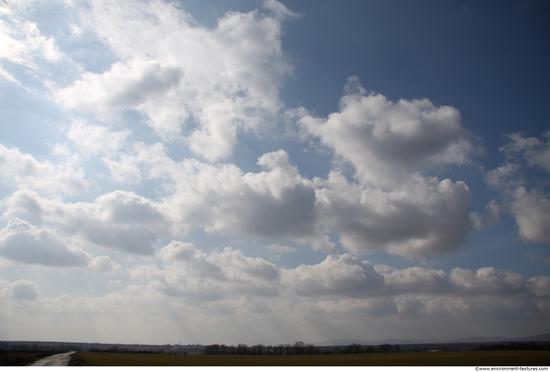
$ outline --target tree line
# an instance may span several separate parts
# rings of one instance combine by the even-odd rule
[[[0,343],[0,350],[21,351],[25,351],[36,352],[40,351],[53,352],[57,352],[80,351],[82,347],[78,346],[69,344],[60,344],[56,346],[52,345],[45,345],[34,343],[19,343],[21,344],[13,343]]]
[[[539,342],[511,342],[509,343],[499,343],[487,345],[480,345],[476,350],[484,351],[489,350],[546,350],[550,350],[550,342],[543,342],[545,343]]]
[[[223,344],[214,344],[205,346],[203,350],[203,355],[298,355],[319,354],[322,352],[313,345],[305,343],[301,341],[298,341],[293,344],[281,344],[277,346],[265,346],[261,344],[250,346],[241,343],[237,346],[227,346]]]
[[[381,353],[400,352],[399,345],[382,344],[377,347],[369,345],[364,347],[356,343],[343,347],[334,347],[323,351],[311,344],[306,344],[302,341],[298,341],[293,344],[280,344],[276,346],[265,346],[261,344],[250,346],[241,343],[237,346],[227,346],[224,344],[214,344],[205,346],[203,350],[203,355],[301,355],[324,354],[348,354],[371,353]]]

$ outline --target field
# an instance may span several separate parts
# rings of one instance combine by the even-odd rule
[[[0,366],[24,366],[29,365],[38,360],[56,353],[52,352],[38,352],[16,351],[0,351]]]
[[[546,366],[550,365],[550,351],[456,351],[454,352],[423,352],[378,354],[344,354],[322,355],[285,355],[281,356],[269,355],[166,355],[159,354],[127,354],[78,352],[72,364],[77,365],[106,366],[500,366]]]

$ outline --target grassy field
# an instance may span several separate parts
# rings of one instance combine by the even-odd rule
[[[0,351],[0,366],[24,366],[29,365],[42,358],[55,354],[54,352],[38,352],[16,351]]]
[[[80,352],[76,354],[73,365],[112,366],[500,366],[546,366],[550,365],[550,351],[457,351],[453,352],[427,352],[376,354],[349,354],[289,356],[257,355],[217,355],[213,356],[197,355],[124,354]]]

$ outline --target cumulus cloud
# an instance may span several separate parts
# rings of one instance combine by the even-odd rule
[[[101,273],[109,275],[114,275],[121,271],[121,265],[113,261],[107,256],[100,256],[98,257],[94,257],[89,259],[88,266],[88,270],[95,273]]]
[[[532,296],[545,297],[548,293],[548,277],[537,277],[527,280],[520,274],[507,270],[501,270],[491,267],[479,268],[477,272],[457,267],[448,274],[444,271],[419,267],[399,269],[384,265],[373,265],[369,262],[347,253],[340,255],[331,254],[323,261],[314,265],[301,265],[292,269],[282,269],[260,258],[247,257],[240,251],[228,247],[221,251],[215,250],[208,255],[189,243],[173,241],[158,252],[159,265],[145,266],[135,270],[134,276],[152,278],[158,290],[175,295],[184,296],[203,287],[212,293],[233,293],[247,296],[252,295],[270,297],[283,294],[287,296],[305,299],[324,297],[367,298],[395,299],[400,296],[455,296],[459,298],[486,296]]]
[[[0,254],[5,257],[12,260],[29,264],[38,264],[46,266],[87,266],[88,262],[88,255],[81,250],[75,249],[68,246],[62,241],[58,239],[50,231],[38,228],[21,219],[14,218],[10,220],[5,228],[0,231]]]
[[[130,67],[119,62],[112,65],[111,70],[100,75],[87,72],[83,75],[82,80],[78,81],[73,85],[59,92],[57,98],[69,108],[78,107],[89,109],[104,109],[120,107],[134,107],[146,101],[150,96],[162,95],[173,86],[178,84],[182,73],[176,68],[164,67],[155,62],[143,62],[131,61]],[[86,95],[76,94],[86,91]]]
[[[474,224],[469,216],[470,202],[469,188],[461,181],[455,183],[448,179],[439,182],[436,178],[411,177],[401,187],[386,191],[381,189],[365,187],[359,184],[348,182],[344,176],[337,172],[331,172],[327,181],[317,180],[317,203],[327,227],[340,232],[340,243],[353,253],[380,251],[386,251],[392,254],[406,256],[421,256],[429,254],[441,254],[451,252],[459,248]]]
[[[231,164],[210,165],[189,158],[177,163],[167,155],[167,149],[161,144],[134,144],[135,155],[126,155],[124,164],[116,163],[139,179],[161,179],[167,194],[159,205],[172,232],[184,234],[195,228],[204,228],[207,233],[230,233],[251,237],[290,238],[302,244],[310,244],[314,249],[331,252],[335,245],[327,235],[332,232],[340,233],[340,243],[353,253],[380,251],[386,251],[396,255],[413,256],[447,253],[458,249],[474,225],[475,219],[469,215],[470,197],[468,188],[463,182],[439,181],[435,178],[425,178],[418,174],[409,175],[405,183],[392,189],[374,188],[350,182],[340,172],[332,171],[326,180],[316,178],[312,181],[301,176],[298,169],[290,164],[288,153],[282,150],[264,154],[257,161],[264,171],[243,173],[241,169]]]
[[[147,267],[136,270],[133,274],[141,276],[145,275],[153,280],[153,286],[162,292],[172,296],[181,297],[187,297],[199,301],[210,301],[223,299],[228,293],[234,293],[246,296],[272,297],[277,295],[280,270],[274,265],[260,258],[247,257],[240,251],[229,247],[220,252],[216,250],[210,254],[206,254],[188,243],[173,241],[159,251],[158,256],[164,264],[159,267]]]
[[[127,137],[131,134],[129,130],[115,131],[116,132],[109,131],[106,127],[95,125],[87,125],[80,121],[74,121],[69,129],[67,133],[67,137],[76,143],[83,152],[91,154],[108,154],[116,151],[120,148]]]
[[[21,216],[37,219],[41,219],[44,212],[41,198],[36,192],[26,189],[21,189],[16,191],[8,197],[3,200],[3,205],[5,209],[2,217],[7,218]]]
[[[126,173],[120,176],[122,182],[145,178],[162,180],[167,196],[156,203],[132,193],[116,191],[97,198],[93,205],[89,203],[58,205],[65,211],[64,218],[50,213],[50,221],[62,219],[65,231],[83,236],[89,241],[104,247],[118,246],[130,252],[152,253],[151,244],[164,232],[186,233],[195,228],[204,228],[207,233],[231,233],[251,237],[290,238],[319,250],[331,252],[335,245],[326,234],[333,232],[340,233],[340,243],[352,253],[383,251],[398,255],[411,256],[448,253],[459,248],[474,225],[475,219],[469,215],[470,197],[468,188],[463,182],[441,181],[416,174],[409,175],[404,183],[391,189],[374,188],[348,181],[340,172],[332,171],[326,180],[316,178],[312,181],[302,177],[297,167],[290,165],[288,153],[282,150],[264,154],[257,161],[264,171],[244,173],[235,165],[209,165],[189,158],[177,163],[167,155],[167,149],[161,144],[148,145],[134,144],[135,155],[125,155],[123,161],[110,163],[113,175],[116,179],[115,163]],[[43,212],[37,198],[26,192],[17,192],[6,201],[10,214],[17,210],[36,216]],[[114,213],[122,213],[127,208],[126,219],[132,217],[133,224],[111,219]]]
[[[386,330],[406,328],[413,332],[416,326],[428,320],[435,325],[453,320],[462,324],[492,324],[497,329],[510,320],[530,322],[539,326],[547,321],[550,315],[548,303],[549,277],[534,277],[527,281],[519,274],[488,267],[473,271],[457,267],[448,274],[442,271],[417,267],[402,269],[381,265],[374,266],[349,254],[327,256],[327,260],[315,265],[302,265],[294,269],[280,269],[265,260],[246,256],[241,251],[230,248],[205,253],[188,243],[173,241],[158,251],[156,262],[135,267],[130,275],[146,281],[143,285],[118,286],[116,291],[106,296],[73,298],[69,296],[32,299],[33,284],[20,283],[29,290],[18,297],[31,299],[33,320],[43,314],[62,314],[77,317],[85,315],[112,322],[114,313],[122,323],[146,319],[154,323],[155,327],[201,329],[216,327],[216,340],[226,333],[231,334],[252,323],[267,329],[283,321],[289,327],[281,331],[288,337],[297,337],[292,332],[314,336],[320,329],[332,334],[338,330],[346,334],[353,329],[362,334],[367,330],[374,334],[378,326]],[[14,300],[10,283],[0,280],[0,292],[6,305],[6,296]],[[270,333],[270,342],[278,338]],[[18,307],[18,314],[28,311]],[[200,339],[202,343],[216,342]]]
[[[55,165],[48,161],[41,162],[37,160],[30,154],[22,154],[17,148],[9,149],[0,144],[0,169],[4,182],[8,183],[13,183],[20,188],[28,188],[49,193],[55,193],[60,192],[67,195],[76,194],[85,191],[87,187],[87,183],[84,178],[84,170],[76,165],[76,159],[70,157],[66,162]]]
[[[324,144],[334,150],[336,154],[354,165],[357,178],[364,182],[376,185],[390,186],[403,181],[408,173],[448,164],[468,164],[470,156],[479,151],[474,145],[470,136],[461,125],[460,113],[457,109],[448,106],[436,107],[427,99],[409,101],[402,99],[395,104],[382,95],[372,93],[368,95],[360,85],[356,77],[351,77],[346,88],[348,93],[340,100],[340,112],[330,114],[327,119],[315,118],[307,114],[298,120],[298,125],[311,135],[320,138]]]
[[[33,301],[37,299],[40,292],[39,286],[33,282],[21,279],[9,285],[12,295],[12,297],[17,300],[26,300]]]
[[[226,157],[237,144],[237,130],[256,130],[283,106],[278,97],[279,78],[292,70],[281,51],[281,21],[293,17],[293,13],[276,1],[266,2],[266,9],[275,16],[261,14],[256,11],[245,13],[231,12],[220,18],[217,27],[211,30],[197,26],[191,17],[173,4],[157,1],[139,4],[122,2],[117,3],[96,1],[86,13],[86,24],[103,39],[120,60],[103,73],[87,72],[75,83],[56,92],[57,100],[67,107],[91,110],[121,108],[135,109],[146,115],[149,124],[165,141],[180,136],[182,126],[194,127],[187,139],[190,149],[212,161]]]
[[[47,223],[55,223],[58,230],[70,235],[79,236],[86,241],[100,246],[145,254],[152,254],[151,244],[164,234],[171,232],[184,234],[194,228],[200,227],[211,233],[223,233],[228,232],[247,236],[270,237],[310,238],[321,246],[328,244],[322,236],[315,240],[316,232],[315,190],[311,182],[301,177],[297,169],[288,163],[288,154],[282,150],[262,156],[258,161],[267,171],[245,174],[233,165],[214,166],[187,159],[178,163],[167,156],[162,146],[143,146],[130,161],[138,167],[140,177],[163,178],[168,195],[159,202],[155,202],[131,192],[115,191],[98,197],[91,203],[65,203],[54,198],[44,198],[29,190],[17,191],[5,200],[6,216],[26,215],[44,219]]]
[[[293,187],[285,189],[281,194],[279,199],[267,193],[257,192],[246,187],[243,193],[233,200],[226,200],[217,210],[213,225],[206,230],[209,232],[228,230],[247,236],[256,236],[273,238],[280,237],[300,237],[314,234],[315,211],[314,207],[315,201],[315,192],[313,187],[298,184]]]
[[[459,290],[463,290],[473,294],[506,294],[522,292],[526,292],[526,281],[521,275],[507,270],[503,271],[490,267],[479,268],[476,273],[469,270],[456,268],[451,271],[450,280],[453,285]]]
[[[525,138],[523,133],[514,133],[506,136],[511,140],[507,144],[499,149],[509,158],[503,165],[489,171],[485,175],[485,179],[488,184],[501,192],[503,199],[501,210],[512,214],[516,220],[520,236],[526,240],[538,242],[550,242],[550,198],[548,194],[543,188],[538,187],[528,188],[533,180],[529,177],[525,178],[524,175],[530,172],[524,172],[524,168],[539,167],[550,172],[550,154],[550,148],[547,140],[546,143],[535,137]],[[548,137],[550,132],[546,132],[543,136]],[[518,158],[517,154],[524,155]]]
[[[169,187],[171,194],[165,198],[164,202],[177,230],[186,231],[195,227],[204,227],[208,233],[222,233],[229,232],[246,236],[265,237],[288,237],[298,239],[315,235],[315,189],[310,181],[301,177],[296,167],[290,165],[288,154],[282,150],[265,154],[259,158],[258,162],[266,171],[243,173],[237,166],[227,164],[216,166],[186,159],[179,164],[167,157],[164,150],[158,151],[148,148],[136,157],[149,163],[144,167],[152,169],[148,176],[165,177],[174,182]]]
[[[452,253],[461,247],[470,231],[497,223],[504,212],[513,213],[524,240],[550,242],[550,197],[541,186],[531,189],[522,164],[550,171],[548,133],[540,139],[517,132],[508,136],[509,143],[501,148],[507,163],[485,174],[488,184],[502,192],[503,200],[492,200],[481,216],[470,212],[470,191],[463,181],[433,177],[441,168],[468,164],[479,151],[472,136],[462,127],[459,110],[449,106],[436,106],[428,99],[390,101],[384,95],[366,92],[355,77],[349,80],[338,111],[320,119],[303,108],[286,111],[287,124],[310,146],[329,155],[333,168],[327,177],[304,177],[300,151],[270,151],[257,158],[258,172],[219,160],[228,159],[243,137],[269,131],[281,118],[280,83],[293,70],[280,44],[284,21],[300,17],[275,0],[266,0],[262,11],[222,13],[212,28],[202,27],[175,2],[155,0],[138,2],[93,0],[85,3],[64,2],[56,20],[69,21],[54,35],[64,35],[63,52],[76,51],[70,58],[63,55],[56,42],[40,25],[22,19],[13,9],[26,7],[22,2],[0,5],[4,20],[0,22],[0,56],[5,62],[0,78],[19,84],[16,71],[33,75],[36,86],[46,87],[54,105],[68,143],[56,145],[49,161],[0,145],[0,175],[12,194],[2,196],[1,264],[24,275],[25,270],[51,271],[54,266],[66,279],[86,275],[91,285],[82,296],[44,297],[37,284],[23,279],[11,283],[0,279],[0,311],[10,324],[0,325],[2,334],[16,321],[20,332],[43,328],[53,332],[52,319],[74,319],[88,329],[85,338],[98,333],[94,324],[102,324],[112,343],[132,331],[145,342],[165,342],[148,338],[153,334],[174,335],[196,333],[202,343],[219,342],[246,329],[271,337],[265,341],[301,339],[322,340],[339,332],[363,335],[375,328],[415,331],[418,324],[473,324],[520,319],[538,330],[550,319],[550,277],[528,277],[491,267],[444,270],[370,264],[362,255],[377,252],[410,257]],[[293,244],[310,245],[314,250],[332,253],[309,265],[288,261],[305,257],[306,251],[287,258],[284,269],[257,255],[272,255],[259,247],[278,254],[298,253]],[[203,249],[202,232],[233,240],[242,248]],[[110,171],[111,180],[98,172],[85,175],[81,165],[98,165],[102,161]],[[82,163],[67,148],[76,145],[85,158]],[[122,273],[129,276],[100,284],[96,281]],[[74,322],[67,322],[65,335],[74,335]],[[188,150],[203,158],[190,160]],[[351,164],[354,174],[343,171]],[[175,240],[186,237],[194,244]],[[501,322],[491,329],[503,329]]]
[[[172,233],[186,233],[198,227],[209,233],[228,233],[248,237],[287,238],[329,253],[335,246],[328,235],[340,233],[340,243],[352,253],[380,251],[407,256],[448,253],[458,249],[478,220],[469,215],[470,195],[465,183],[422,177],[422,172],[442,165],[467,164],[478,150],[469,134],[461,127],[459,111],[449,106],[436,107],[428,100],[390,102],[383,95],[367,94],[356,78],[350,78],[338,112],[325,119],[314,118],[303,109],[297,124],[311,136],[317,137],[340,157],[354,165],[361,190],[357,195],[352,184],[336,185],[334,171],[327,180],[309,180],[300,176],[298,169],[290,164],[288,152],[281,150],[265,154],[257,160],[265,171],[244,173],[234,165],[211,165],[188,159],[178,162],[170,158],[164,145],[135,143],[131,152],[114,154],[128,134],[123,130],[108,138],[109,130],[74,122],[68,134],[85,151],[98,153],[101,142],[112,155],[103,158],[116,182],[135,183],[148,179],[163,179],[164,196],[162,200]],[[101,36],[119,59],[103,72],[86,72],[71,85],[56,91],[57,100],[67,107],[91,110],[134,109],[144,114],[152,128],[166,141],[187,132],[187,143],[192,151],[212,161],[227,157],[237,143],[239,130],[259,130],[282,106],[278,96],[279,79],[291,70],[282,52],[280,36],[283,20],[298,16],[276,1],[264,2],[266,12],[228,13],[221,17],[213,29],[199,28],[189,15],[172,4],[152,2],[131,5],[98,1],[92,4],[86,26]],[[94,243],[105,246],[125,243],[114,237]],[[336,187],[349,189],[353,197],[342,198]],[[152,242],[154,237],[140,236],[142,240]]]
[[[62,218],[58,218],[62,224],[58,227],[65,233],[78,237],[84,241],[108,249],[120,250],[142,255],[152,255],[154,251],[153,244],[158,240],[160,232],[165,231],[164,220],[163,216],[156,205],[147,199],[139,197],[133,193],[118,191],[97,198],[94,203],[67,205],[65,214]]]
[[[413,267],[400,270],[384,265],[377,265],[375,268],[378,273],[384,277],[384,287],[381,293],[386,294],[396,294],[413,293],[420,294],[425,293],[436,294],[440,294],[452,292],[452,286],[446,273],[442,270],[427,269],[420,267]]]
[[[507,270],[501,270],[491,267],[482,267],[475,272],[469,269],[455,268],[448,274],[441,270],[436,270],[419,267],[413,267],[405,269],[397,269],[384,265],[376,265],[376,271],[384,277],[385,284],[383,289],[379,291],[377,295],[395,295],[424,294],[435,295],[474,296],[483,295],[496,296],[520,294],[527,295],[538,288],[544,288],[545,277],[539,277],[537,285],[529,286],[532,281],[526,281],[520,274]]]
[[[547,194],[536,190],[527,191],[526,187],[518,187],[513,194],[513,199],[511,202],[511,210],[516,219],[517,224],[519,228],[519,233],[524,239],[539,242],[550,242],[550,199]]]
[[[92,244],[98,247],[115,250],[119,250],[142,255],[152,255],[154,251],[153,245],[158,239],[160,235],[168,232],[169,228],[164,215],[159,206],[148,199],[141,197],[131,192],[116,191],[100,196],[91,203],[80,202],[76,203],[66,203],[54,198],[43,198],[35,193],[22,191],[13,194],[5,202],[7,208],[3,215],[9,216],[20,215],[28,215],[41,218],[45,222],[52,225],[59,234],[76,240],[82,245]]]
[[[316,265],[301,265],[294,269],[284,271],[284,283],[300,296],[319,296],[326,295],[349,296],[362,296],[384,285],[384,277],[379,274],[369,262],[365,262],[348,254],[344,254],[340,256],[329,255],[326,260]]]
[[[468,234],[480,220],[476,215],[470,215],[470,192],[465,183],[460,181],[442,180],[422,175],[428,170],[442,166],[470,164],[470,157],[482,151],[473,142],[472,138],[462,126],[459,111],[450,106],[436,107],[428,99],[408,101],[403,99],[394,104],[381,94],[368,93],[360,86],[357,78],[351,77],[340,103],[340,111],[330,114],[326,119],[313,117],[304,110],[297,112],[297,123],[307,136],[317,137],[339,157],[353,165],[355,170],[355,182],[350,182],[339,169],[333,169],[326,180],[317,178],[313,179],[316,189],[316,206],[322,231],[340,233],[340,244],[353,253],[384,251],[394,255],[415,256],[450,253],[461,247]]]
[[[164,247],[159,251],[158,256],[161,260],[167,264],[171,264],[179,266],[185,266],[186,269],[195,273],[200,279],[211,278],[224,281],[227,277],[221,267],[213,263],[208,260],[208,255],[195,248],[192,244],[173,241]]]

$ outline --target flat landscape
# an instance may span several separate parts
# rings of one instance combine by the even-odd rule
[[[543,351],[520,350],[516,351],[473,351],[441,352],[384,353],[364,354],[304,355],[173,355],[81,352],[76,354],[72,364],[77,365],[106,366],[531,366],[550,365],[550,351]]]

